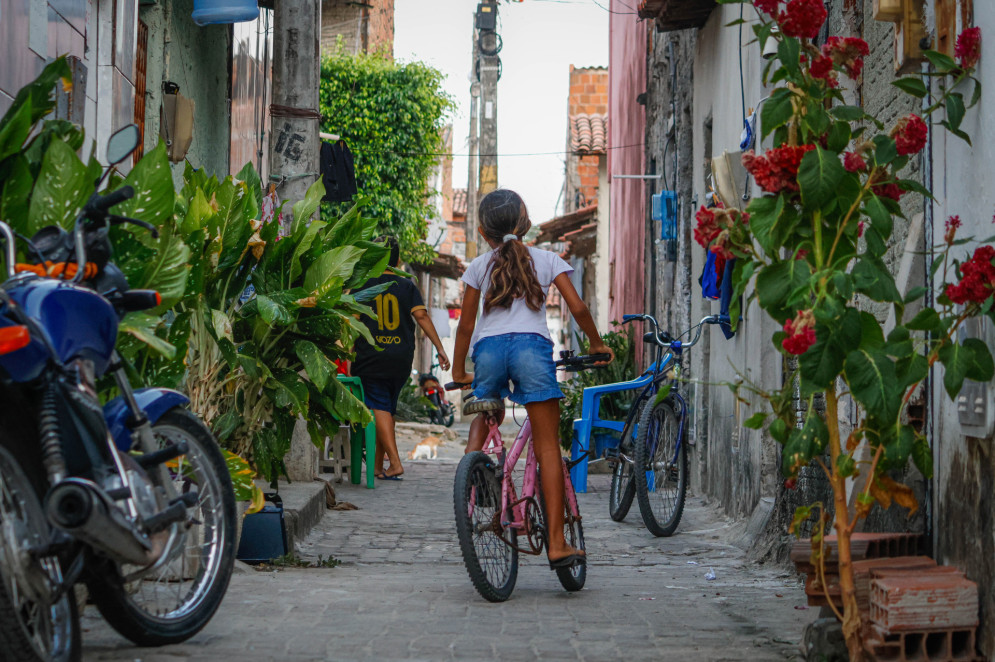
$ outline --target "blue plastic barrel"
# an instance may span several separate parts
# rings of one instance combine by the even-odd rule
[[[193,20],[197,25],[224,24],[255,20],[259,14],[259,8],[256,0],[194,0],[194,9],[192,15]]]

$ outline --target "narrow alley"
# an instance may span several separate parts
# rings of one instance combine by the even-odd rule
[[[379,481],[375,490],[335,483],[337,498],[357,505],[358,511],[329,511],[298,551],[305,560],[333,557],[341,561],[339,567],[238,572],[218,613],[204,631],[186,643],[156,650],[134,648],[107,626],[90,607],[84,615],[85,660],[161,662],[225,660],[294,662],[308,660],[536,660],[798,660],[798,642],[805,623],[815,618],[815,610],[791,608],[805,605],[804,593],[791,570],[754,566],[733,543],[744,525],[722,517],[700,497],[691,496],[678,534],[671,538],[653,538],[642,525],[636,503],[624,523],[611,522],[607,514],[609,475],[592,474],[589,493],[579,495],[590,562],[586,589],[567,595],[542,561],[523,555],[515,594],[504,604],[489,604],[476,594],[465,572],[456,539],[452,506],[452,480],[462,447],[459,441],[444,444],[436,461],[407,462],[404,482]],[[711,569],[716,580],[704,579]]]

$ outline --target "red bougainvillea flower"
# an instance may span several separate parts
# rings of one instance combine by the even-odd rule
[[[949,284],[946,289],[946,296],[956,304],[974,303],[981,304],[988,300],[995,292],[995,247],[987,245],[977,248],[972,257],[960,267],[961,281],[956,284]]]
[[[949,217],[945,223],[945,232],[944,239],[947,244],[953,244],[957,230],[962,226],[962,222],[958,215],[954,215]]]
[[[867,169],[867,165],[865,160],[860,155],[855,152],[845,152],[843,161],[845,169],[849,172],[860,172]]]
[[[832,58],[823,55],[815,58],[812,62],[810,68],[811,75],[815,78],[825,80],[830,87],[836,87],[838,86]]]
[[[858,238],[863,236],[865,225],[864,221],[859,221],[858,223],[857,230],[857,234]]]
[[[892,182],[890,183],[880,184],[872,187],[872,192],[879,197],[886,197],[899,202],[903,192],[896,183]]]
[[[958,37],[955,48],[955,55],[959,59],[961,67],[965,69],[971,69],[975,67],[980,59],[981,49],[981,30],[979,26],[965,29]]]
[[[869,54],[869,46],[862,38],[850,37],[843,38],[834,36],[828,38],[827,42],[822,48],[823,57],[831,58],[834,64],[844,69],[851,79],[856,79],[860,76],[863,66],[863,58]]]
[[[924,148],[927,142],[928,134],[928,127],[922,119],[913,113],[899,120],[890,135],[895,139],[898,155],[907,155],[916,154]]]
[[[782,341],[782,345],[787,352],[794,355],[802,355],[816,342],[815,319],[812,310],[798,311],[794,320],[789,320],[785,322],[783,329],[788,336]]]
[[[782,31],[786,36],[813,39],[817,37],[820,29],[828,16],[822,0],[789,0],[783,11],[779,13],[778,20]]]
[[[769,150],[761,156],[757,156],[752,150],[745,153],[742,158],[743,165],[765,192],[778,193],[785,190],[792,191],[798,191],[797,175],[801,160],[808,151],[815,149],[815,145],[792,146],[785,145]]]
[[[695,241],[703,247],[707,248],[712,241],[718,236],[721,231],[716,221],[715,213],[712,210],[702,206],[696,214],[697,226],[694,230],[694,235]]]
[[[753,0],[754,6],[759,10],[771,16],[775,16],[778,12],[781,0]]]
[[[802,260],[806,258],[810,251],[806,249],[799,249],[795,255],[795,260]]]

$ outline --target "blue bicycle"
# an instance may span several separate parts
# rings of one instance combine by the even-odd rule
[[[609,514],[614,521],[623,521],[637,495],[644,525],[656,536],[670,536],[675,532],[683,512],[688,480],[688,468],[685,444],[687,404],[672,382],[673,369],[683,352],[698,342],[704,324],[729,324],[728,315],[707,316],[677,339],[662,331],[654,317],[646,314],[623,315],[623,324],[642,319],[653,327],[643,335],[643,341],[656,347],[655,360],[639,378],[630,381],[586,388],[583,397],[581,418],[574,422],[575,435],[573,453],[575,461],[589,454],[591,434],[596,428],[622,432],[618,447],[605,451],[605,459],[614,466],[609,498]],[[600,398],[606,393],[637,391],[625,422],[599,419]],[[581,463],[574,467],[573,483],[586,488],[586,465]],[[693,332],[695,336],[689,343],[680,340]],[[671,387],[660,397],[661,390],[669,381]]]

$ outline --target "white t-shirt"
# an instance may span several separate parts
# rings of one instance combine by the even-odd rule
[[[471,262],[461,279],[468,285],[481,292],[479,316],[471,342],[471,352],[477,341],[483,338],[511,333],[535,333],[550,339],[546,317],[545,298],[554,279],[562,273],[573,273],[573,268],[555,253],[528,246],[544,296],[541,308],[537,311],[530,309],[524,298],[515,299],[509,308],[494,307],[488,312],[484,311],[483,305],[490,282],[491,261],[494,254],[493,250],[479,256]]]

